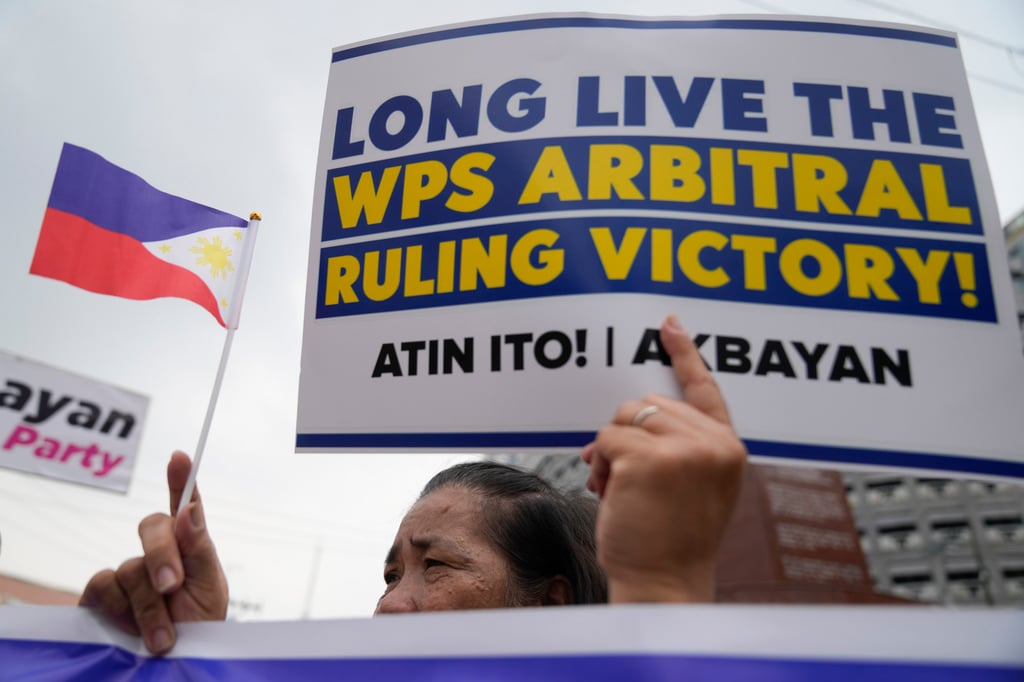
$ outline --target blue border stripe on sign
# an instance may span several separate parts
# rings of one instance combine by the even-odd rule
[[[979,457],[937,454],[888,450],[754,440],[744,440],[751,454],[762,456],[825,462],[887,466],[1020,478],[1024,478],[1024,462],[987,459]]]
[[[324,448],[386,448],[390,447],[411,449],[422,448],[468,448],[505,447],[582,447],[595,438],[595,432],[508,432],[418,433],[325,433],[321,434],[301,433],[296,436],[296,447],[309,449]]]
[[[650,21],[627,19],[584,17],[553,17],[520,20],[454,28],[391,39],[346,49],[340,49],[332,55],[332,63],[371,54],[415,45],[480,35],[553,28],[621,28],[646,30],[657,29],[712,29],[784,31],[856,35],[925,43],[952,48],[957,48],[956,38],[912,30],[814,21],[730,19],[700,20],[670,20]]]
[[[588,431],[569,432],[358,433],[299,433],[296,437],[296,448],[308,450],[342,448],[400,449],[537,448],[582,447],[593,440],[596,434]],[[1024,478],[1024,463],[978,457],[825,445],[817,445],[747,439],[746,444],[751,454],[785,459],[920,469],[1003,477]]]
[[[137,678],[149,680],[214,679],[223,681],[269,679],[404,681],[410,679],[440,679],[469,682],[482,679],[495,681],[587,679],[591,681],[689,679],[731,681],[766,679],[790,681],[834,680],[838,682],[872,680],[898,680],[905,682],[1008,682],[1021,680],[1021,667],[996,661],[991,664],[899,661],[781,658],[655,654],[482,657],[463,656],[418,658],[278,658],[274,659],[149,657],[136,655],[114,646],[54,641],[24,641],[0,639],[0,653],[5,663],[5,679],[118,679]]]

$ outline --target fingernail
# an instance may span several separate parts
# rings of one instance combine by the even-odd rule
[[[204,517],[202,509],[202,505],[198,503],[194,503],[190,512],[190,520],[193,530],[199,531],[204,528]]]
[[[157,591],[163,594],[172,589],[176,583],[176,575],[170,567],[165,566],[159,569],[157,575]]]
[[[672,329],[679,331],[683,331],[684,329],[681,323],[675,314],[670,314],[666,319],[666,326]]]
[[[149,645],[149,649],[153,652],[164,652],[170,649],[173,644],[173,639],[170,633],[166,628],[160,627],[151,632],[148,639]]]

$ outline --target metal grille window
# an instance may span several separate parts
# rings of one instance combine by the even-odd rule
[[[923,538],[916,525],[912,523],[901,523],[878,527],[878,549],[882,551],[894,551],[920,548],[923,544]]]
[[[892,594],[914,600],[934,602],[939,598],[939,589],[931,574],[927,572],[916,572],[892,576]]]
[[[1018,514],[987,516],[983,521],[986,540],[995,543],[1024,542],[1024,517]]]
[[[944,546],[958,546],[965,545],[971,542],[972,536],[971,528],[966,520],[947,520],[943,521],[933,521],[931,525],[931,541],[937,545]]]

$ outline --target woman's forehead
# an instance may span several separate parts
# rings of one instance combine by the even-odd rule
[[[442,524],[471,521],[473,526],[478,526],[482,520],[483,497],[481,493],[461,486],[453,486],[449,485],[436,489],[419,499],[407,513],[403,520],[403,527],[408,522],[425,525]]]
[[[396,558],[400,548],[407,546],[422,550],[430,548],[452,551],[465,555],[474,554],[485,548],[490,549],[491,543],[485,528],[482,510],[483,499],[480,493],[458,486],[446,486],[435,490],[421,498],[407,513],[402,521],[389,554],[389,559]]]
[[[401,523],[398,535],[458,535],[466,537],[483,537],[487,535],[483,511],[484,499],[481,493],[461,486],[452,486],[448,485],[434,490],[420,498],[406,514]]]

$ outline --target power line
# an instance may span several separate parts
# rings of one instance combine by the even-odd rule
[[[985,45],[1006,52],[1011,68],[1020,75],[1024,74],[1017,61],[1017,57],[1024,56],[1024,47],[1012,45],[992,38],[988,36],[911,11],[877,0],[852,0],[896,15],[906,17],[957,33],[959,37],[966,38]],[[1024,94],[1024,89],[988,76],[969,72],[970,75],[993,85],[1015,92]]]
[[[296,514],[282,514],[276,510],[271,514],[273,518],[258,518],[254,512],[268,513],[256,507],[231,503],[221,506],[218,501],[217,527],[212,532],[216,535],[223,533],[250,534],[246,537],[266,539],[268,534],[274,534],[281,538],[287,538],[295,544],[308,544],[314,538],[333,538],[366,542],[375,537],[372,532],[361,526]],[[64,500],[53,493],[3,490],[5,501],[37,507],[40,514],[48,515],[56,510],[72,512],[79,516],[86,514],[91,518],[104,517],[110,522],[122,524],[127,535],[134,524],[147,512],[143,506],[134,503],[131,508],[112,508],[95,506]],[[60,529],[64,525],[55,521],[46,527]],[[96,538],[91,536],[87,542],[94,543]],[[38,513],[33,510],[33,519]]]
[[[941,28],[955,32],[962,37],[976,41],[994,48],[1007,51],[1011,56],[1024,54],[1024,48],[1007,44],[976,32],[970,31],[959,26],[940,21],[930,17],[878,0],[853,0],[853,1],[891,13],[927,23],[937,28]]]
[[[969,78],[1015,93],[1024,95],[1024,87],[1011,84],[976,72],[968,71],[967,74]]]
[[[926,16],[877,0],[852,0],[862,4],[928,24],[934,27],[955,32],[960,36],[1006,52],[1012,69],[1016,72],[1024,75],[1016,61],[1017,56],[1024,56],[1024,47],[1014,46],[991,38],[982,34],[967,30],[953,24],[938,21]],[[1011,83],[974,71],[967,71],[967,77],[1016,94],[1024,94],[1024,87]],[[762,0],[738,0],[742,3],[775,13],[792,14],[790,9]]]

